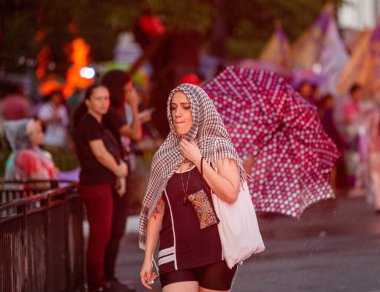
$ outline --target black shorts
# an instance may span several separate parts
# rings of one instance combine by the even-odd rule
[[[200,287],[212,290],[218,290],[223,291],[231,289],[232,283],[236,272],[237,266],[235,266],[230,270],[225,261],[219,261],[211,264],[199,267],[187,269],[177,270],[161,274],[160,273],[160,277],[161,287],[174,283],[186,281],[197,281]]]

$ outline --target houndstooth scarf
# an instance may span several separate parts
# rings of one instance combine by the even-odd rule
[[[241,179],[245,180],[247,176],[242,165],[242,162],[231,142],[227,131],[213,103],[205,91],[200,87],[190,84],[182,84],[171,91],[167,103],[167,116],[170,127],[170,133],[153,157],[148,185],[143,202],[140,216],[139,233],[139,244],[140,248],[145,249],[147,223],[149,218],[160,199],[168,181],[175,171],[185,160],[180,151],[179,143],[182,138],[176,133],[172,119],[170,107],[171,100],[174,94],[179,91],[183,92],[189,99],[193,121],[193,125],[185,138],[189,141],[194,140],[198,146],[202,155],[207,162],[214,164],[218,160],[225,158],[229,158],[236,161],[239,169]]]

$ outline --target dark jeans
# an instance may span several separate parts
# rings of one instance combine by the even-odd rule
[[[89,287],[105,286],[104,266],[105,251],[111,235],[112,213],[113,204],[112,195],[112,185],[80,185],[78,190],[81,198],[85,205],[87,212],[87,218],[90,228],[87,250],[87,259],[86,263],[87,269],[87,280]]]
[[[126,192],[122,198],[115,190],[112,194],[113,202],[113,210],[112,225],[111,236],[106,248],[104,265],[105,275],[105,279],[108,281],[115,279],[115,267],[120,241],[124,235],[125,229],[129,208],[129,202],[128,198],[129,190],[129,180],[127,176],[126,181]]]

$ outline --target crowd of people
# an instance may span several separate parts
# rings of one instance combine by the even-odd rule
[[[134,291],[133,287],[121,283],[115,276],[115,267],[120,241],[123,236],[127,220],[131,191],[131,145],[141,140],[149,129],[142,124],[150,119],[150,113],[142,115],[139,111],[139,95],[129,75],[122,70],[111,70],[97,82],[83,92],[83,97],[72,109],[68,106],[61,91],[56,89],[46,96],[44,103],[32,104],[20,86],[11,83],[2,85],[0,105],[3,138],[1,147],[11,150],[4,169],[4,180],[48,179],[56,179],[59,171],[54,164],[53,155],[62,151],[75,151],[80,164],[79,193],[85,207],[90,229],[87,251],[87,283],[90,291]],[[216,149],[207,148],[207,140],[213,139],[211,134],[204,130],[207,116],[216,109],[211,106],[207,114],[204,108],[192,109],[190,104],[210,104],[210,99],[199,86],[201,81],[197,78],[196,85],[179,86],[171,92],[168,102],[168,117],[170,132],[152,164],[145,200],[142,206],[140,229],[140,243],[145,249],[145,258],[140,275],[142,284],[148,288],[157,276],[152,270],[151,259],[159,238],[162,257],[159,263],[161,285],[165,291],[184,289],[197,291],[200,287],[212,290],[229,290],[236,270],[226,267],[221,257],[222,252],[215,224],[210,224],[204,232],[199,233],[198,222],[190,208],[185,212],[179,207],[190,194],[204,190],[205,200],[210,200],[211,193],[204,186],[209,185],[217,195],[228,201],[237,193],[240,179],[246,177],[244,166],[247,162],[241,161],[228,138],[220,142],[224,152],[229,158],[213,160]],[[300,83],[297,89],[301,96],[317,107],[322,126],[342,154],[336,163],[331,178],[331,182],[336,194],[351,197],[366,196],[376,213],[380,213],[380,108],[375,101],[366,97],[365,89],[359,84],[353,84],[345,101],[340,108],[336,106],[337,97],[330,94],[319,94],[317,85],[305,80]],[[204,145],[193,145],[190,138],[195,135],[198,130],[205,136]],[[214,128],[224,135],[226,131],[223,123],[218,123]],[[174,229],[177,222],[188,222],[186,228]],[[188,241],[208,244],[202,247],[196,244],[186,248]],[[202,160],[207,153],[210,157],[206,160],[214,162],[212,166]],[[165,197],[157,193],[163,186],[165,190]],[[190,180],[191,175],[200,179]],[[196,83],[190,80],[184,83]],[[189,140],[181,139],[189,136]]]
[[[366,196],[368,203],[372,206],[375,213],[380,213],[380,187],[379,183],[380,179],[379,165],[380,135],[380,119],[379,121],[380,108],[378,102],[374,99],[367,96],[365,87],[357,83],[350,85],[347,97],[338,97],[328,93],[321,95],[318,91],[318,86],[309,81],[302,81],[297,89],[301,96],[311,103],[317,106],[320,119],[325,131],[337,146],[341,154],[335,165],[332,175],[332,184],[336,195],[345,195],[349,197],[362,197]],[[339,98],[343,100],[336,100]]]
[[[66,105],[61,91],[55,90],[50,93],[43,104],[33,107],[21,90],[15,93],[13,85],[9,87],[12,91],[6,91],[1,106],[6,144],[11,148],[11,153],[6,161],[4,180],[39,180],[48,181],[58,178],[59,171],[54,164],[52,155],[65,151],[75,151],[80,165],[79,185],[78,192],[86,208],[86,214],[90,229],[87,251],[87,282],[89,291],[134,291],[134,289],[120,282],[115,275],[115,267],[120,241],[124,234],[129,208],[130,178],[129,173],[131,142],[142,140],[143,132],[142,121],[149,121],[149,114],[139,115],[139,96],[129,75],[125,71],[113,70],[104,75],[101,80],[85,90],[83,100],[78,102],[74,110],[70,113],[70,108]],[[45,186],[40,182],[40,188]]]

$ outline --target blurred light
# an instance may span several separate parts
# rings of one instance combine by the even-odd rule
[[[83,78],[87,79],[91,79],[95,77],[95,72],[94,68],[88,67],[84,67],[80,69],[80,76]]]
[[[37,65],[37,61],[31,58],[27,58],[29,59],[26,59],[26,65],[30,67],[33,67]]]
[[[48,69],[52,71],[55,70],[56,66],[57,65],[53,62],[50,62],[48,65]]]
[[[23,56],[22,56],[18,58],[18,65],[22,65],[26,62],[26,58]]]
[[[318,63],[314,63],[316,64],[313,64],[312,69],[313,72],[317,74],[320,74],[322,70],[322,66]]]

